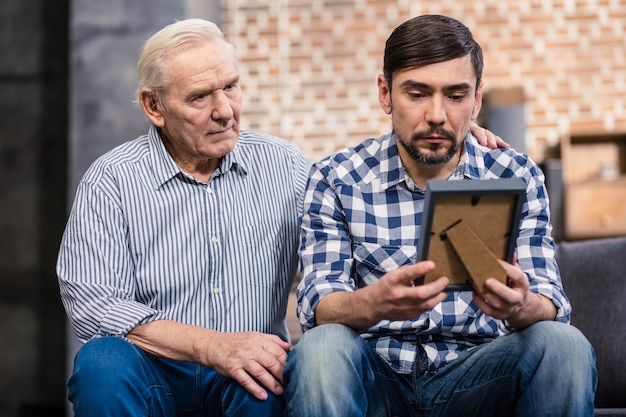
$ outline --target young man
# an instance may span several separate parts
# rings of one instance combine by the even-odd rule
[[[298,288],[298,314],[305,333],[288,357],[285,373],[287,407],[289,416],[497,416],[592,416],[596,377],[593,349],[581,333],[568,324],[572,308],[561,286],[554,250],[543,174],[531,159],[510,149],[486,149],[478,145],[468,128],[481,109],[483,56],[481,49],[465,26],[448,16],[428,15],[411,19],[394,30],[386,43],[383,72],[378,79],[379,103],[392,120],[392,132],[335,154],[314,166],[306,194],[301,235],[302,280]],[[426,183],[429,179],[472,180],[520,177],[527,187],[514,264],[500,262],[508,274],[508,286],[491,277],[485,282],[489,292],[445,292],[448,276],[417,287],[412,282],[435,268],[432,261],[416,262]]]

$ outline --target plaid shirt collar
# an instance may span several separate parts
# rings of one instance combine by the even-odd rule
[[[392,131],[384,136],[379,143],[380,149],[378,150],[379,170],[377,177],[380,182],[381,188],[385,190],[396,186],[402,182],[406,182],[410,189],[421,191],[413,182],[403,165],[398,152],[398,144],[396,138],[395,132]],[[478,143],[476,139],[469,131],[466,137],[458,166],[454,171],[449,178],[453,180],[462,179],[480,179],[484,178],[487,171],[484,164],[484,156],[485,150]]]

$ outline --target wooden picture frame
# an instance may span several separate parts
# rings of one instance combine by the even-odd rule
[[[446,276],[451,280],[446,291],[468,291],[475,288],[482,292],[488,292],[483,283],[486,278],[494,277],[506,283],[507,277],[503,267],[496,260],[501,259],[512,262],[518,234],[521,212],[526,193],[526,186],[520,178],[507,179],[479,180],[428,180],[418,251],[418,261],[431,260],[435,262],[437,268],[418,280],[416,284],[431,282],[441,276]]]

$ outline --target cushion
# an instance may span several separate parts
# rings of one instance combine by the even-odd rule
[[[595,402],[597,408],[626,408],[626,320],[626,236],[617,238],[605,238],[572,242],[560,242],[557,246],[556,258],[558,263],[565,291],[573,305],[572,324],[583,332],[594,348],[597,357],[598,383]]]

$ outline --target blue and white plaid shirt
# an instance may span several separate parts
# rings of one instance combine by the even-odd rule
[[[314,314],[318,302],[327,294],[337,291],[352,291],[374,283],[386,273],[401,266],[416,263],[425,194],[410,178],[399,158],[394,132],[378,138],[366,140],[358,146],[341,151],[316,164],[313,168],[305,196],[300,248],[302,276],[298,289],[298,317],[305,331],[315,326]],[[531,291],[543,294],[553,301],[558,311],[556,320],[569,323],[571,306],[563,290],[557,265],[554,258],[554,242],[551,236],[548,202],[543,173],[530,158],[511,149],[489,149],[479,146],[474,137],[468,133],[460,163],[449,180],[511,178],[520,176],[528,188],[523,206],[516,252],[519,265],[528,274]],[[431,310],[411,320],[401,321],[383,320],[361,335],[379,355],[388,361],[397,372],[408,373],[414,369],[419,345],[429,358],[429,371],[434,371],[466,350],[512,331],[504,322],[484,314],[473,302],[471,292],[450,292],[448,298]]]

